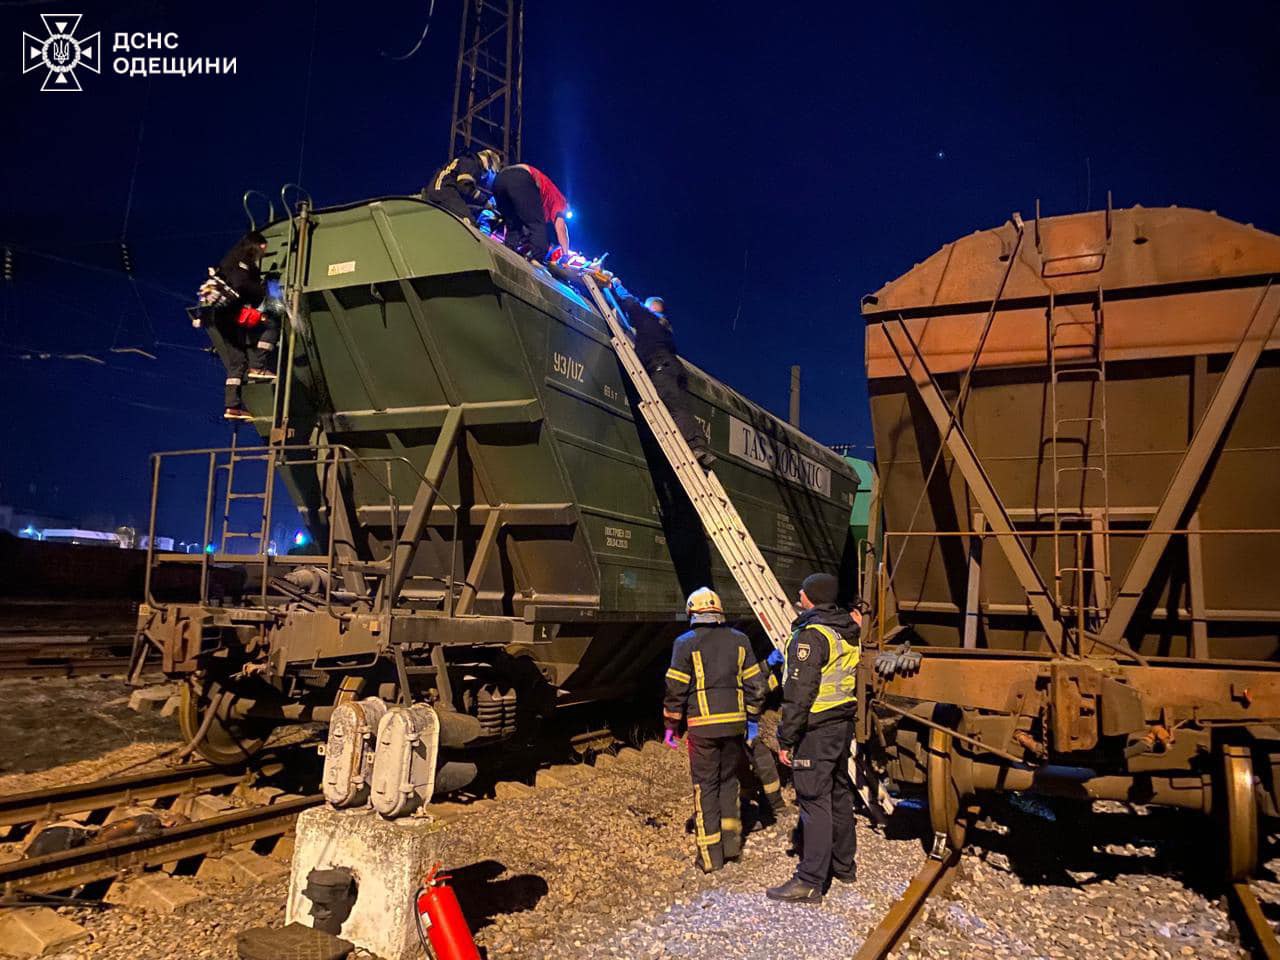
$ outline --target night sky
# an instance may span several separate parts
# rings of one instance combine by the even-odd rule
[[[573,245],[588,253],[611,251],[609,263],[638,295],[664,294],[685,356],[785,417],[790,363],[804,367],[802,427],[822,441],[870,444],[858,300],[960,235],[999,224],[1013,211],[1059,213],[1103,206],[1109,188],[1117,206],[1185,204],[1279,231],[1280,6],[1274,2],[1010,4],[549,3],[527,0],[524,158],[556,179],[575,209]],[[239,196],[249,186],[276,196],[282,183],[299,180],[321,206],[417,190],[446,156],[461,0],[437,0],[430,30],[417,55],[398,61],[422,32],[431,0],[362,4],[325,0],[220,3],[143,1],[58,3],[0,0],[0,118],[3,124],[0,241],[14,247],[14,278],[0,290],[0,501],[96,525],[145,521],[149,451],[225,444],[219,365],[181,311],[206,271],[246,227]],[[103,32],[104,74],[82,74],[80,94],[40,94],[41,71],[21,75],[20,33],[42,34],[41,13],[84,13],[80,34]],[[110,35],[117,31],[176,31],[182,55],[236,56],[236,76],[122,78],[111,73]],[[122,235],[134,260],[133,280],[120,271]],[[58,358],[78,352],[107,362]],[[140,347],[158,359],[117,351]],[[34,348],[50,359],[21,359]]]

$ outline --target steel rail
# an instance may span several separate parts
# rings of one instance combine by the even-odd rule
[[[33,678],[126,675],[129,669],[130,657],[126,654],[119,656],[80,657],[69,656],[63,657],[35,656],[23,659],[0,659],[0,679]]]
[[[55,892],[110,878],[126,871],[161,865],[199,855],[224,853],[236,846],[287,832],[300,812],[323,802],[323,794],[312,794],[277,804],[233,811],[210,818],[176,826],[154,834],[132,836],[0,865],[0,893],[10,899],[26,894]]]
[[[188,764],[181,767],[117,777],[15,794],[0,796],[0,826],[11,826],[119,805],[238,784],[252,771],[259,771],[276,760],[274,753],[266,758],[257,757],[253,766],[243,765],[228,769],[203,762]]]
[[[900,898],[867,937],[862,946],[854,956],[854,960],[884,960],[901,945],[912,925],[919,916],[929,896],[946,887],[953,877],[960,860],[960,851],[951,849],[942,859],[928,859],[910,883]]]
[[[1243,881],[1230,884],[1227,891],[1228,908],[1237,926],[1242,942],[1251,955],[1259,960],[1280,960],[1280,943],[1249,883]]]

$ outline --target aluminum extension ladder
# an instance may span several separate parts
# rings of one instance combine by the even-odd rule
[[[611,300],[589,272],[584,272],[581,279],[607,324],[615,350],[640,399],[638,407],[717,548],[774,647],[784,654],[790,638],[790,626],[796,614],[793,606],[715,474],[702,469],[640,361]],[[887,813],[892,811],[892,801],[879,781],[869,782],[862,765],[857,762],[857,740],[851,746],[849,768],[855,789],[869,811],[874,804]]]
[[[583,273],[582,280],[609,328],[613,345],[639,396],[639,409],[698,514],[707,533],[717,548],[768,637],[777,650],[785,652],[790,636],[790,626],[795,616],[794,608],[715,474],[701,467],[642,365],[613,303],[590,273]]]

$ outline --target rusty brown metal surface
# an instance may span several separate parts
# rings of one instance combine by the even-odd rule
[[[1280,431],[1280,372],[1270,284],[1280,278],[1280,238],[1202,211],[1136,209],[1037,219],[963,237],[876,293],[865,304],[871,403],[887,535],[891,602],[925,643],[1044,653],[1057,647],[1038,594],[1045,583],[1068,639],[1066,653],[1125,657],[1126,644],[1141,658],[1272,661],[1280,657],[1280,534]],[[1068,365],[1075,349],[1083,369],[1094,350],[1105,354],[1105,383],[1086,377],[1049,387],[1049,326],[1058,331],[1053,360]],[[980,552],[980,538],[998,541],[985,501],[1001,504],[1023,549]],[[1098,311],[1106,304],[1105,335],[1097,345]],[[1073,321],[1079,321],[1079,346],[1071,347]],[[922,534],[914,540],[892,544],[903,533]]]

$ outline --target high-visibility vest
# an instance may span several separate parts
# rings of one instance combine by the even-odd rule
[[[860,644],[850,642],[834,629],[826,625],[810,624],[801,629],[816,631],[828,640],[828,657],[821,671],[819,690],[810,709],[810,713],[820,713],[856,700],[856,668],[860,659]],[[789,673],[789,665],[783,666]],[[796,631],[793,638],[801,631]]]

